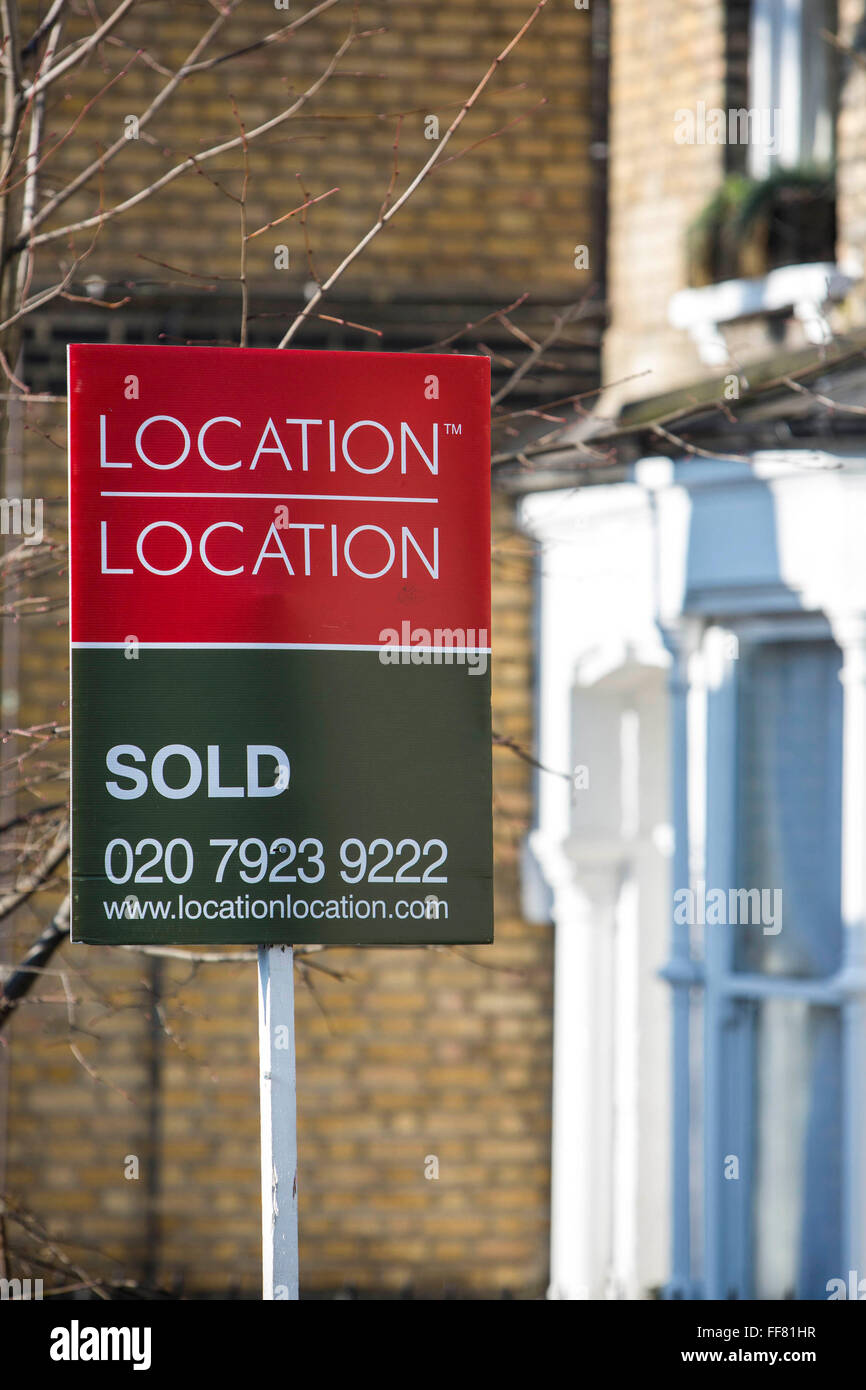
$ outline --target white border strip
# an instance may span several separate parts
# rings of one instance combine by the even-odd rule
[[[139,649],[216,650],[319,650],[323,651],[416,652],[424,653],[451,652],[455,654],[491,653],[491,647],[425,646],[416,645],[400,646],[383,643],[368,645],[358,644],[273,643],[179,642],[136,642]],[[69,645],[74,649],[125,649],[129,643],[125,641],[91,642],[73,641]]]
[[[366,495],[318,494],[308,493],[257,493],[221,492],[141,491],[112,490],[99,492],[102,498],[197,499],[259,500],[340,501],[348,502],[438,504],[439,499],[434,497],[417,497]]]

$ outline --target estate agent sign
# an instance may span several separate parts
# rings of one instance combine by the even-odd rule
[[[206,348],[73,346],[69,349],[73,941],[119,943],[254,942],[375,944],[491,941],[489,364],[477,357]]]

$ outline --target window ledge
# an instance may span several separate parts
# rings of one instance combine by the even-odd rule
[[[781,267],[760,278],[731,280],[675,293],[669,302],[668,319],[672,326],[689,332],[697,347],[702,363],[718,367],[727,364],[731,358],[720,324],[748,317],[789,309],[803,325],[807,339],[816,345],[830,341],[831,331],[823,310],[828,301],[842,299],[861,276],[853,267],[843,268],[832,262],[815,262]]]

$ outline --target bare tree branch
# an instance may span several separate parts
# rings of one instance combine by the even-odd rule
[[[42,136],[45,98],[43,92],[36,95],[31,112],[28,149],[25,167],[25,175],[19,241],[26,245],[30,236],[37,202],[37,174],[39,166],[39,152]],[[16,292],[19,304],[24,304],[32,275],[33,262],[32,251],[22,255],[18,263]],[[50,30],[43,62],[43,70],[50,71],[62,28],[62,21],[57,21]]]
[[[504,384],[492,397],[492,406],[498,405],[527,374],[554,342],[560,337],[565,326],[579,313],[583,310],[591,292],[589,290],[582,300],[570,306],[561,314],[557,316],[551,331],[541,343],[535,343],[530,353],[514,371]]]
[[[191,51],[186,61],[157,95],[138,119],[139,132],[144,128],[193,69],[194,60],[203,52],[226,23],[241,0],[233,0],[233,4],[213,22]],[[48,199],[34,216],[33,223],[34,229],[55,213],[63,204],[107,165],[121,150],[128,148],[129,142],[125,135],[121,135],[113,144],[58,192]]]
[[[22,59],[30,56],[38,46],[42,38],[52,27],[61,14],[68,0],[54,0],[45,16],[21,51]]]
[[[118,204],[97,214],[60,228],[44,232],[30,239],[33,247],[67,237],[79,231],[101,227],[117,216],[144,202],[184,173],[242,146],[242,136],[237,136],[213,146],[197,155],[189,156],[154,182]],[[357,36],[352,32],[339,47],[323,72],[288,108],[247,133],[246,138],[250,142],[278,127],[293,116],[318,93],[333,74],[339,62]]]
[[[58,834],[52,846],[37,863],[36,867],[23,877],[12,891],[0,897],[0,921],[20,906],[48,880],[65,858],[69,849],[69,834],[68,827],[64,827]]]
[[[122,0],[110,17],[91,34],[74,47],[73,51],[65,57],[60,59],[49,71],[45,71],[31,83],[23,83],[23,92],[29,98],[37,95],[60,78],[63,74],[83,60],[121,20],[138,0]]]
[[[30,948],[20,963],[4,982],[0,991],[0,1031],[4,1027],[8,1019],[35,983],[39,975],[62,942],[69,938],[70,900],[67,895],[51,922]]]

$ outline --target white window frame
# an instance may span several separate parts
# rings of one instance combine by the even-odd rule
[[[757,180],[765,177],[777,167],[792,168],[808,162],[828,166],[833,159],[835,95],[832,84],[833,62],[829,44],[825,51],[815,47],[815,36],[823,26],[821,14],[829,8],[825,0],[752,0],[750,27],[749,82],[749,107],[755,111],[776,113],[778,149],[774,150],[757,140],[748,146],[748,173]],[[805,132],[815,128],[812,148],[805,148]]]

